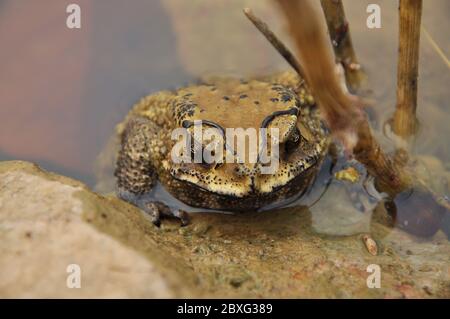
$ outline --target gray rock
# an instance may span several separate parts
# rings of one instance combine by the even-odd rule
[[[0,253],[0,297],[71,297],[174,297],[175,295],[153,263],[138,252],[99,230],[88,221],[91,214],[101,214],[103,210],[96,206],[102,204],[102,199],[95,196],[82,184],[67,178],[44,172],[34,165],[23,162],[2,162],[0,166]],[[66,282],[68,277],[67,266],[75,263],[81,267],[81,289],[68,289]],[[116,208],[106,202],[104,209],[113,212]]]

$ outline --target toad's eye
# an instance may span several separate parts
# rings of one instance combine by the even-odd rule
[[[299,145],[301,138],[300,132],[298,128],[296,126],[295,128],[291,134],[290,135],[288,140],[286,141],[285,146],[285,151],[288,153],[290,153],[296,149]]]
[[[202,166],[206,168],[212,167],[214,163],[208,163],[208,162],[204,157],[204,150],[203,146],[199,145],[196,145],[191,147],[191,157],[192,163],[200,164]]]

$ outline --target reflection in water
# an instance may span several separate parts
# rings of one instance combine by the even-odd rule
[[[121,120],[132,104],[148,93],[177,86],[191,79],[179,64],[176,49],[176,42],[169,19],[158,1],[135,0],[132,5],[116,0],[104,2],[83,0],[76,2],[81,6],[83,23],[81,30],[68,30],[65,25],[66,3],[53,1],[25,2],[3,0],[0,12],[0,39],[2,46],[0,53],[0,95],[1,99],[0,116],[0,161],[9,158],[31,160],[57,172],[71,176],[93,185],[93,164],[97,155],[112,132],[115,124]]]
[[[417,236],[424,237],[432,237],[443,225],[443,220],[446,214],[448,214],[446,209],[442,206],[436,204],[436,202],[428,192],[417,190],[412,191],[408,191],[398,195],[394,200],[384,202],[384,207],[380,207],[377,211],[383,217],[377,217],[378,214],[374,214],[374,220],[380,219],[381,222],[390,227],[397,227]],[[447,231],[444,226],[443,231]]]

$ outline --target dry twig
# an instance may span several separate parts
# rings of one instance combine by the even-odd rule
[[[362,70],[358,62],[352,42],[349,26],[345,16],[343,4],[341,0],[320,0],[327,24],[332,44],[337,62],[343,64],[348,87],[353,91],[357,91],[362,85],[366,79],[366,76]]]
[[[397,77],[397,104],[394,116],[392,129],[395,133],[403,138],[408,138],[416,132],[418,121],[416,117],[418,79],[419,46],[420,40],[420,30],[422,6],[422,0],[400,0],[399,13],[399,47]]]
[[[262,20],[255,16],[249,8],[245,8],[243,11],[246,16],[274,47],[285,59],[300,76],[302,78],[304,78],[304,73],[301,66],[295,57],[277,37]]]

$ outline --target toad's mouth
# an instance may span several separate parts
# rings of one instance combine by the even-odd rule
[[[246,194],[241,195],[236,193],[227,193],[211,191],[211,189],[188,181],[177,179],[176,188],[168,190],[185,203],[193,207],[206,208],[222,211],[234,211],[245,212],[251,210],[261,210],[272,209],[276,207],[282,207],[287,204],[299,199],[306,194],[310,187],[314,182],[316,169],[311,167],[286,184],[278,186],[268,193],[261,193],[255,190]],[[180,187],[183,189],[183,196],[178,197],[177,193]]]
[[[232,176],[220,175],[221,171],[209,170],[205,170],[194,165],[178,165],[170,170],[171,177],[181,183],[203,192],[207,192],[217,196],[232,198],[242,198],[268,195],[278,191],[289,184],[294,181],[300,182],[302,178],[309,174],[312,169],[319,166],[318,160],[320,160],[318,156],[305,157],[303,163],[293,170],[288,163],[283,163],[277,172],[273,174],[254,175],[242,176]],[[226,171],[222,166],[222,172]],[[286,170],[291,169],[291,171]]]

